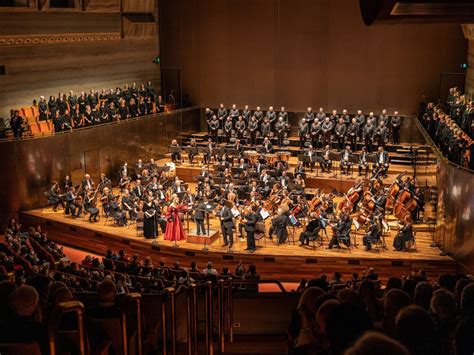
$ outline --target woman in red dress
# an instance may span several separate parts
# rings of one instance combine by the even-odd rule
[[[179,213],[183,213],[187,210],[186,206],[180,205],[179,203],[179,199],[177,195],[173,195],[171,199],[171,203],[168,207],[166,215],[167,223],[164,240],[177,241],[186,239],[186,235],[182,224],[179,217]]]

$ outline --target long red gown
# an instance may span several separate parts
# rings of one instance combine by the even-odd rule
[[[186,239],[186,234],[184,230],[183,226],[180,220],[178,212],[186,212],[186,206],[180,205],[176,207],[171,204],[168,208],[166,215],[167,223],[166,230],[164,236],[164,240],[168,240],[172,241],[177,240],[177,241]],[[172,221],[169,219],[172,218]]]

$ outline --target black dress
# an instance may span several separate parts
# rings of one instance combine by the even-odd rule
[[[143,204],[144,220],[144,237],[147,239],[152,239],[156,237],[157,236],[156,213],[156,207],[154,203],[152,202],[147,202]]]

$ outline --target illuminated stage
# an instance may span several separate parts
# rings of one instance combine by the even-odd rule
[[[254,263],[264,279],[274,278],[283,281],[297,281],[303,278],[311,278],[322,273],[330,274],[337,270],[347,276],[356,271],[360,274],[368,267],[375,267],[379,275],[383,279],[393,276],[408,275],[411,271],[426,270],[430,278],[444,272],[457,272],[457,263],[448,256],[440,256],[438,248],[430,247],[432,240],[427,224],[415,225],[417,248],[407,252],[392,251],[392,242],[397,230],[392,230],[385,236],[387,248],[365,252],[362,246],[362,231],[353,234],[359,247],[327,250],[328,240],[324,237],[323,245],[319,247],[299,247],[298,237],[301,229],[289,227],[289,242],[278,246],[275,239],[271,240],[267,236],[257,243],[257,251],[252,254],[245,251],[246,242],[235,238],[233,250],[229,253],[220,236],[215,236],[211,243],[206,245],[179,241],[176,247],[172,241],[164,241],[161,232],[157,244],[138,235],[135,225],[124,227],[115,227],[110,219],[104,226],[104,218],[93,224],[81,218],[73,219],[64,215],[62,211],[55,212],[48,208],[20,212],[20,220],[23,225],[41,225],[48,233],[48,238],[60,244],[103,255],[107,249],[117,250],[124,249],[129,255],[137,254],[141,257],[150,256],[156,264],[162,257],[168,265],[178,260],[182,266],[189,266],[191,261],[196,261],[201,269],[211,260],[217,268],[228,267],[233,271],[241,259],[246,264]],[[211,230],[219,231],[217,219],[211,219]],[[194,230],[194,223],[190,222],[189,229]],[[210,251],[202,250],[205,245]],[[393,221],[388,223],[395,227]],[[269,222],[267,219],[267,231]]]

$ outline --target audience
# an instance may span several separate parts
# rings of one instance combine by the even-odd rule
[[[466,97],[462,95],[458,88],[451,88],[447,103],[444,105],[440,103],[436,105],[432,102],[420,104],[419,119],[435,143],[440,149],[443,155],[456,164],[473,169],[474,161],[471,157],[474,146],[473,142],[474,134],[474,101],[467,102]]]
[[[344,282],[343,274],[336,272],[330,283],[325,275],[300,283],[298,289],[301,294],[296,310],[292,313],[288,333],[288,354],[472,354],[473,348],[474,281],[466,275],[441,274],[431,281],[423,270],[405,277],[391,277],[383,285],[374,268],[363,271],[361,279],[355,272]],[[119,294],[138,292],[145,294],[162,293],[165,287],[174,286],[177,290],[186,289],[191,282],[202,286],[209,276],[216,278],[258,281],[261,277],[254,265],[248,265],[248,271],[240,260],[233,276],[226,267],[220,273],[210,261],[201,272],[194,260],[188,269],[175,262],[168,267],[162,258],[155,267],[150,257],[140,259],[138,255],[128,257],[123,249],[117,252],[109,250],[103,260],[87,255],[81,263],[71,262],[57,245],[48,240],[42,228],[31,228],[25,233],[16,221],[11,221],[1,248],[0,263],[10,269],[15,281],[0,281],[0,342],[37,342],[43,351],[47,349],[46,335],[48,320],[55,307],[60,303],[72,300],[83,292],[94,296],[94,303],[87,308],[87,327],[90,340],[93,344],[112,337],[93,320],[119,317],[121,309],[116,300]],[[63,329],[73,329],[77,318],[70,316],[61,321]],[[245,287],[235,286],[241,291],[258,292],[258,283],[249,283]]]
[[[158,112],[164,112],[165,106],[162,97],[156,93],[156,89],[149,80],[146,85],[142,83],[139,90],[134,82],[130,88],[127,84],[122,88],[118,87],[110,90],[103,89],[100,93],[91,89],[89,94],[82,92],[78,96],[71,90],[68,95],[59,92],[58,97],[50,96],[48,103],[43,95],[38,102],[34,100],[33,106],[38,112],[40,121],[51,120],[54,128],[55,133],[117,121],[149,115]],[[19,115],[19,110],[11,110],[10,126],[15,138],[21,138],[27,127],[25,119]]]

